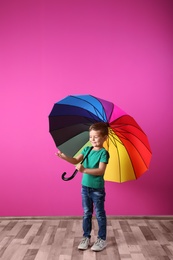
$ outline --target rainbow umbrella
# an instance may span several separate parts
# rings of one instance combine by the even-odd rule
[[[105,149],[109,150],[110,157],[104,177],[105,180],[119,183],[137,179],[149,168],[151,157],[151,151],[148,139],[146,135],[134,119],[113,103],[91,95],[70,95],[55,103],[49,116],[49,131],[58,149],[70,156],[75,156],[86,146],[91,146],[89,139],[89,126],[96,122],[107,122],[109,126],[109,135],[107,140],[104,144]]]

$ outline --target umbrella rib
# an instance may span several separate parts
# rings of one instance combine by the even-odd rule
[[[119,127],[119,129],[122,129],[122,127],[127,126],[131,126],[136,128],[142,133],[146,136],[147,139],[147,137],[143,130],[142,130],[140,126],[139,127],[135,126],[132,124],[128,124],[130,123],[126,124],[122,124],[118,125],[120,126],[116,125],[116,128]],[[147,149],[147,150],[151,152],[151,151],[145,144],[145,143],[140,140],[136,135],[131,132],[123,130],[122,132],[118,131],[118,130],[117,128],[116,132],[123,133],[123,132],[132,134],[134,136],[142,142],[143,144]],[[126,139],[128,140],[127,137]]]
[[[115,135],[114,136],[114,131],[110,128],[109,127],[110,131],[109,134],[109,138],[117,149],[118,158],[119,166],[119,178],[121,183],[121,170],[120,157],[119,148],[118,150],[117,142],[118,142],[123,145],[125,145],[123,143],[118,140],[118,139],[114,137]]]
[[[111,128],[110,131],[109,137],[110,139],[117,149],[119,159],[120,159],[118,148],[117,144],[115,143],[118,142],[124,146],[124,144],[121,138],[118,138],[122,141],[120,142],[117,138],[113,137],[116,135],[114,135],[115,133]],[[123,132],[120,132],[125,140],[128,140],[138,152],[138,153],[140,156],[146,167],[147,169],[148,167],[145,162],[140,152],[139,151],[133,144],[130,140],[123,135]],[[130,132],[128,132],[129,133],[136,137],[136,138],[142,142],[142,143],[150,153],[151,153],[151,152],[141,140],[135,135]],[[120,177],[121,180],[121,175],[120,160],[117,161],[119,161]],[[133,162],[131,161],[133,169],[134,169]],[[126,150],[129,156],[130,158],[130,155],[127,150]],[[135,171],[135,169],[134,172],[135,176],[137,179]],[[119,132],[118,130],[117,132]],[[127,130],[126,132],[127,134]]]
[[[96,120],[92,113],[88,111],[89,115],[91,115],[91,118],[83,116],[83,118],[86,118],[90,124],[94,124],[96,121]],[[69,127],[69,125],[59,128],[60,129],[64,129]],[[57,130],[57,129],[53,130],[49,129],[49,133],[50,131],[53,132]],[[86,123],[81,123],[84,125],[88,126],[88,124]],[[78,125],[79,124],[80,126],[81,122],[79,122],[75,124]]]
[[[107,120],[108,119],[103,116],[106,115],[104,108],[100,101],[97,99],[97,100],[101,105],[103,113],[104,112],[102,115],[100,112],[93,104],[86,100],[81,98],[77,97],[71,95],[71,97],[84,101],[89,104],[93,107],[95,111],[97,116],[100,115],[101,118],[104,122],[107,121]],[[91,94],[90,97],[91,95],[94,99],[95,97],[94,98]]]
[[[128,138],[124,137],[124,139],[128,140],[133,146],[134,147],[135,147],[135,148],[138,152],[138,153],[140,156],[146,167],[147,168],[148,168],[147,164],[146,164],[144,159],[143,159],[142,155],[139,151],[133,144]],[[149,152],[151,151],[144,145]],[[143,141],[142,143],[144,144]],[[138,139],[139,139],[139,138],[138,137]],[[130,156],[130,155],[129,154],[129,156]]]
[[[116,131],[123,135],[124,139],[131,141],[122,134],[124,133],[128,133],[132,135],[138,139],[139,140],[140,140],[140,141],[146,148],[150,153],[151,151],[150,150],[146,145],[141,139],[139,139],[137,135],[136,136],[133,132],[122,130],[124,131]],[[147,137],[144,132],[139,129],[143,134]]]
[[[114,137],[112,135],[111,133],[111,137],[113,137],[112,140],[111,140],[113,144],[114,144],[117,149],[118,156],[119,160],[118,158],[119,166],[119,170],[120,176],[119,174],[120,182],[121,184],[121,170],[120,155],[119,150],[117,145],[116,142],[118,142],[124,146],[125,147],[123,142],[121,142]],[[131,162],[133,169],[134,174],[137,179],[136,175],[133,163],[132,164],[132,160]],[[112,141],[113,139],[115,141]],[[128,151],[127,153],[129,154]],[[130,155],[129,156],[130,158]]]
[[[140,156],[146,167],[147,169],[148,167],[145,162],[140,152],[139,151],[128,138],[125,137],[122,132],[120,133],[124,136],[122,138],[124,138],[124,139],[129,141],[138,152],[138,153]],[[136,137],[136,138],[142,142],[142,143],[150,153],[151,153],[151,152],[141,140],[135,135],[130,132],[127,133],[129,133]],[[122,140],[122,143],[124,146],[123,142]],[[130,155],[128,152],[129,156],[130,158]],[[121,137],[120,139],[121,141]]]
[[[119,123],[121,124],[116,124],[116,127],[118,127],[131,126],[137,128],[137,129],[146,135],[139,125],[137,124],[134,126],[133,124],[127,123]],[[124,117],[124,115],[118,118],[119,119],[120,119]],[[128,116],[130,117],[129,114]],[[133,118],[133,120],[134,120],[134,119]]]

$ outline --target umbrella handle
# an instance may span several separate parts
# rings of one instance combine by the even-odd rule
[[[68,181],[74,178],[78,171],[77,169],[76,169],[73,174],[69,177],[67,178],[65,177],[66,173],[65,171],[62,175],[62,179],[65,181]],[[84,158],[81,163],[81,165],[88,156],[90,152],[93,148],[93,146],[91,146],[88,152]]]
[[[72,175],[70,177],[66,178],[65,175],[68,173],[64,172],[62,175],[62,179],[65,181],[68,181],[74,178],[78,171],[77,168]]]

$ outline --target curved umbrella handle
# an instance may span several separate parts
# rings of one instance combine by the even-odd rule
[[[74,178],[78,171],[77,168],[72,175],[70,177],[66,178],[65,175],[68,173],[64,172],[62,175],[62,179],[65,181],[68,181]]]
[[[65,171],[62,175],[62,179],[65,181],[68,181],[74,178],[78,171],[77,169],[76,169],[73,174],[69,177],[67,178],[65,177],[66,173]],[[90,152],[93,148],[93,146],[91,146],[88,152],[84,158],[81,163],[81,165],[88,156]]]

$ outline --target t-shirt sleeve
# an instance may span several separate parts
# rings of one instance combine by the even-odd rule
[[[103,150],[105,151],[103,152],[101,157],[100,162],[104,162],[104,163],[108,164],[109,160],[109,156],[110,158],[109,153],[107,150]]]
[[[84,148],[83,149],[81,152],[82,156],[83,155],[84,157],[87,152],[89,148],[88,146]]]

